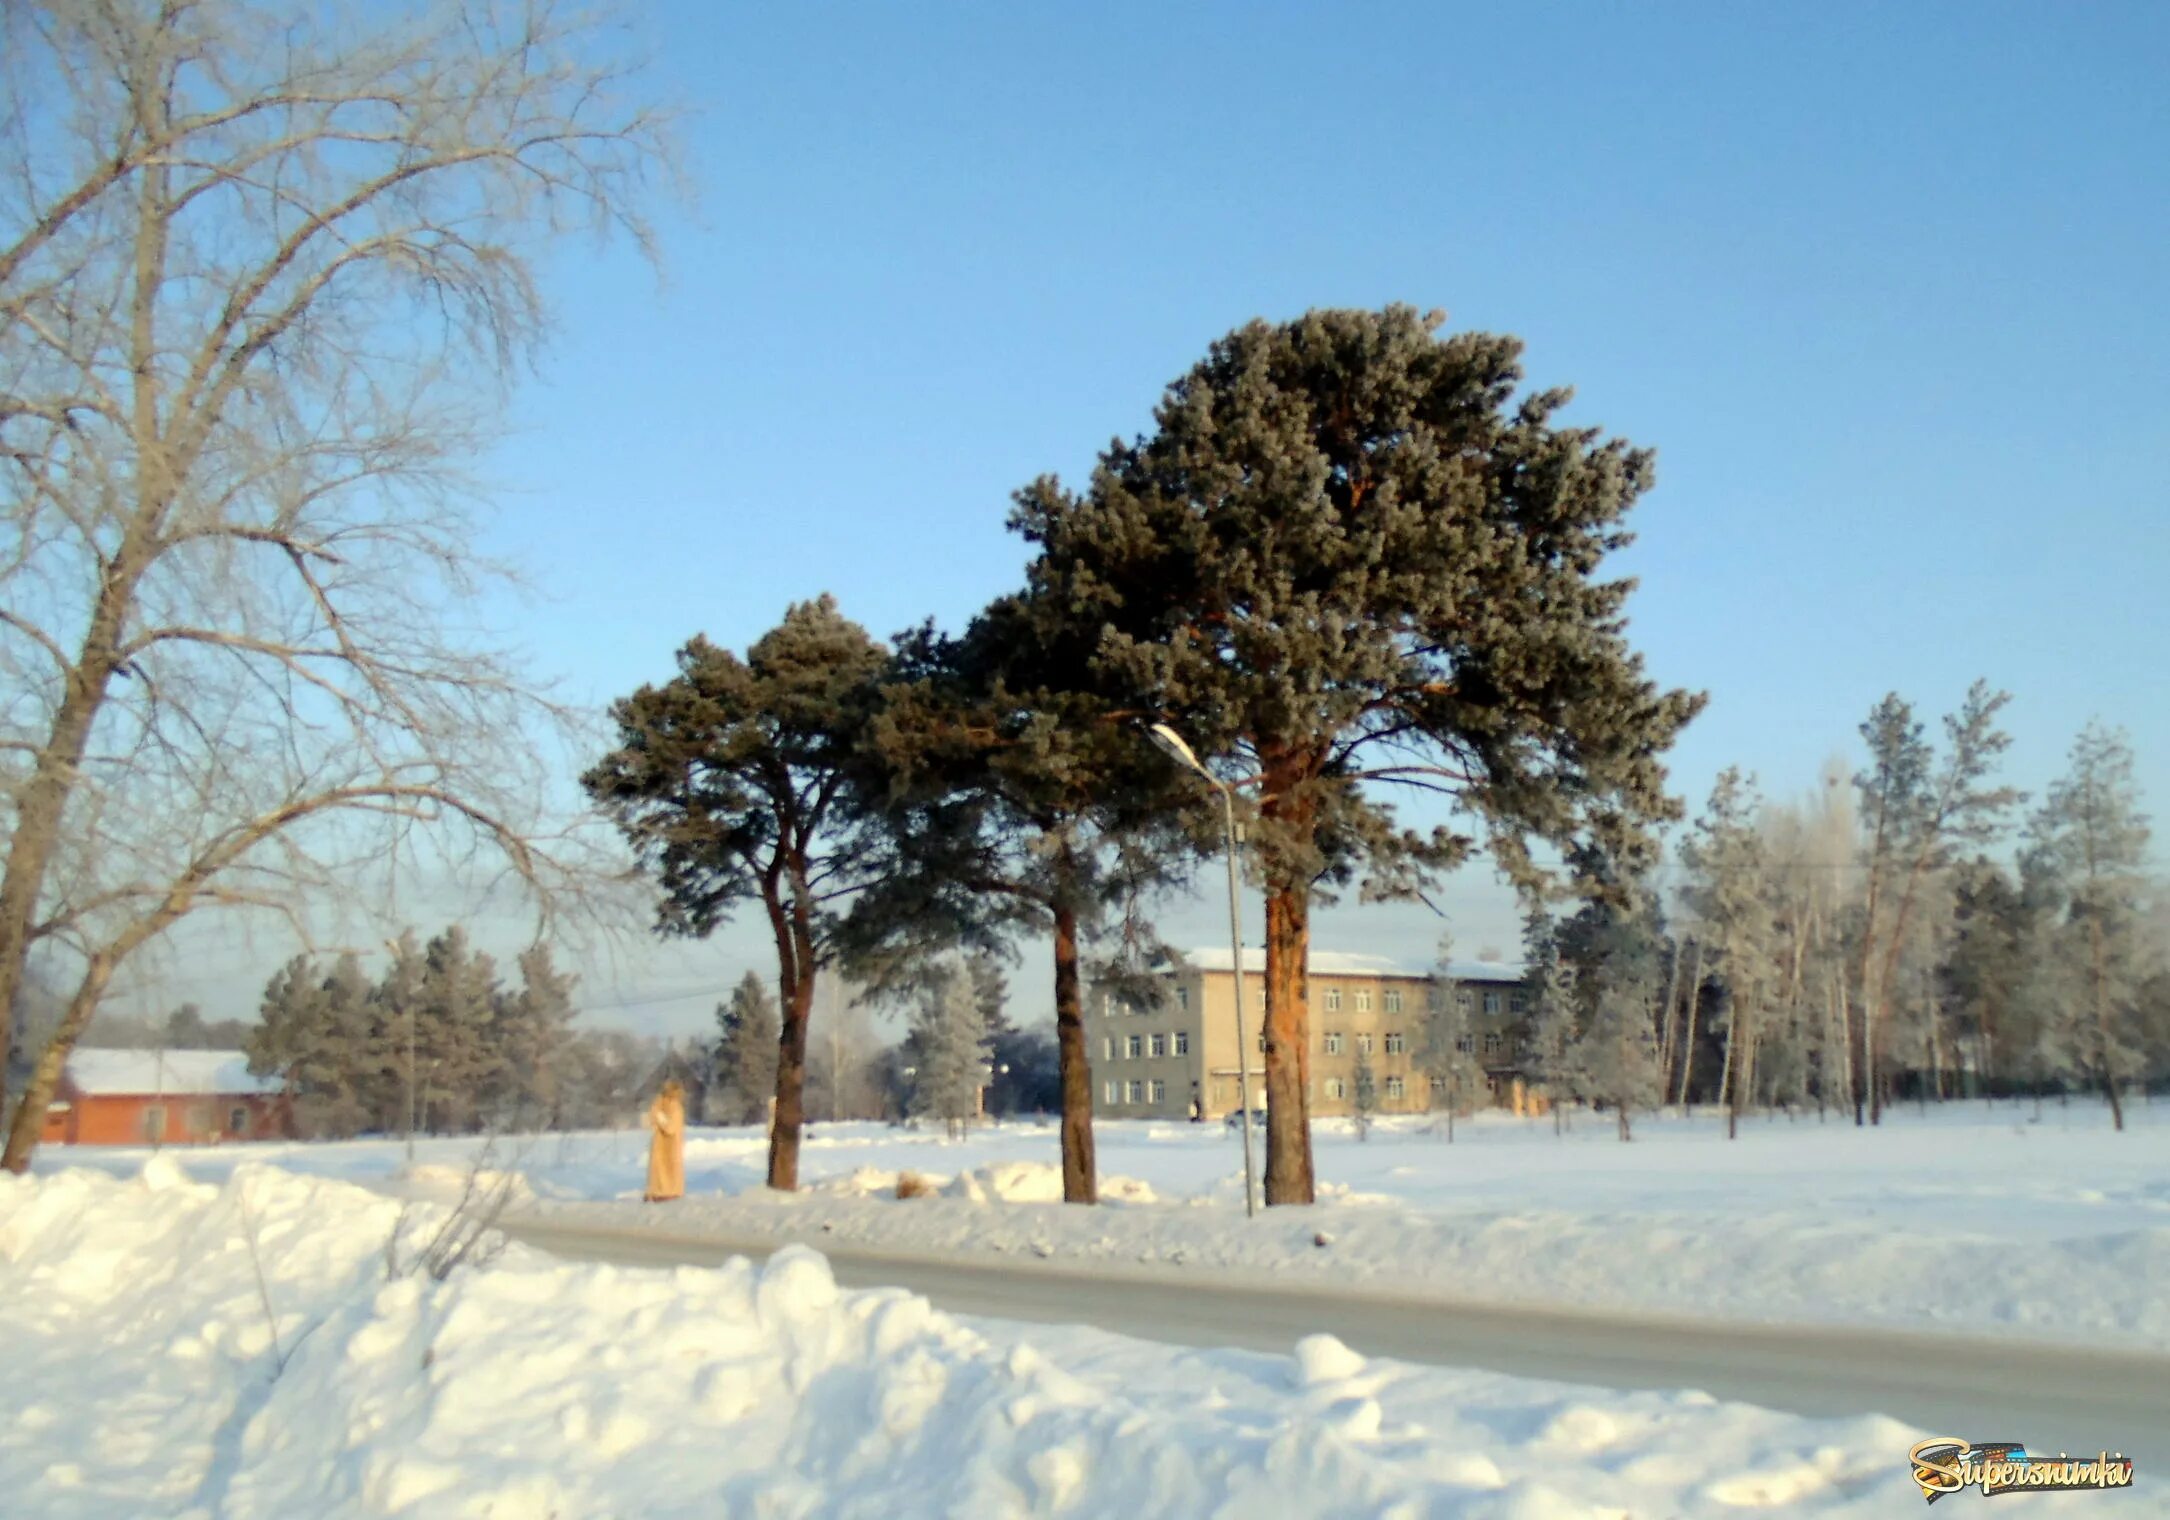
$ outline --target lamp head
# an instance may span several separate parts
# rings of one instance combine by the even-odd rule
[[[1148,737],[1162,750],[1179,763],[1194,771],[1205,773],[1205,769],[1185,740],[1165,723],[1153,723],[1147,729]]]

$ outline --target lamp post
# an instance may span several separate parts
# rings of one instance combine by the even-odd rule
[[[1239,1095],[1244,1156],[1246,1217],[1255,1217],[1255,1181],[1253,1157],[1251,1105],[1248,1084],[1249,1049],[1244,1019],[1244,973],[1240,921],[1237,846],[1232,787],[1206,768],[1180,735],[1164,723],[1151,724],[1147,734],[1158,747],[1218,791],[1223,802],[1234,991]]]

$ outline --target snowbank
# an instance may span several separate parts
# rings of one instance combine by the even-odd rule
[[[1154,1516],[1464,1515],[1550,1520],[1594,1514],[1717,1515],[1773,1503],[1809,1513],[1894,1512],[1915,1502],[1900,1460],[1913,1433],[1889,1420],[1811,1421],[1682,1394],[1620,1394],[1370,1361],[1321,1336],[1290,1357],[1182,1352],[1077,1330],[976,1332],[901,1291],[841,1293],[814,1252],[785,1250],[759,1272],[737,1259],[716,1270],[641,1271],[561,1264],[521,1249],[438,1280],[387,1273],[385,1242],[403,1221],[399,1205],[346,1184],[247,1166],[219,1187],[195,1183],[164,1157],[128,1179],[75,1170],[35,1180],[0,1179],[0,1334],[10,1351],[0,1430],[0,1483],[9,1515],[45,1520],[153,1514],[223,1520],[389,1516],[585,1520],[595,1517]],[[417,1204],[404,1217],[409,1232],[433,1230],[441,1213]]]

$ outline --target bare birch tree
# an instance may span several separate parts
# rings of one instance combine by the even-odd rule
[[[16,1107],[4,1164],[25,1167],[62,1062],[119,966],[185,916],[211,906],[287,912],[363,867],[496,861],[545,905],[578,879],[578,853],[542,817],[536,729],[558,717],[509,657],[474,635],[473,599],[497,572],[475,554],[463,469],[487,443],[506,379],[533,352],[546,318],[533,260],[549,235],[589,227],[649,239],[636,209],[647,175],[666,161],[658,123],[600,25],[537,0],[368,9],[206,0],[52,0],[0,8],[0,799],[8,835],[0,888],[0,1035],[31,955],[72,965],[75,990]]]

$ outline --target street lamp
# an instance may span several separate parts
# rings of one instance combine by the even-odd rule
[[[1218,791],[1223,802],[1233,969],[1239,1094],[1244,1156],[1246,1217],[1256,1217],[1251,1110],[1248,1086],[1248,1049],[1244,1013],[1244,974],[1240,922],[1237,847],[1232,787],[1205,767],[1183,738],[1165,723],[1154,723],[1146,730],[1152,741],[1175,761],[1192,771]]]

